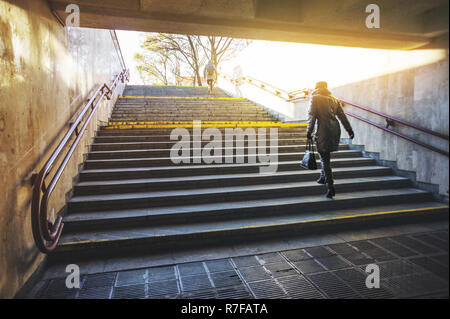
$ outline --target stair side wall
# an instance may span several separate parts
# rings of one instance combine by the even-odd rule
[[[77,110],[93,94],[92,90],[102,83],[111,81],[122,69],[110,31],[80,28],[64,28],[51,12],[46,1],[42,0],[0,1],[0,101],[0,191],[1,195],[0,204],[0,298],[12,298],[43,261],[44,257],[36,248],[33,240],[30,216],[32,191],[30,177],[41,168],[68,128],[65,124],[70,120]],[[72,187],[73,179],[78,173],[78,168],[99,125],[107,121],[115,101],[116,96],[112,101],[103,101],[71,159],[55,191],[52,195],[50,205],[50,214],[59,212],[65,205],[65,195]],[[120,86],[118,92],[124,89]]]
[[[447,135],[449,134],[449,63],[448,50],[444,57],[436,62],[400,71],[337,87],[332,89],[333,94],[338,97],[379,111]],[[424,185],[437,185],[431,189],[439,199],[448,202],[449,190],[449,161],[448,157],[434,152],[363,122],[354,118],[348,117],[355,131],[355,137],[353,144],[364,145],[366,154],[371,155],[383,164],[395,163],[397,172],[409,172],[414,175],[413,179],[418,187],[424,188]],[[426,143],[447,151],[449,146],[446,140],[432,136],[417,130],[396,124],[392,129]],[[381,117],[356,108],[351,106],[345,106],[345,110],[385,126],[385,120]],[[342,137],[346,138],[346,132]]]

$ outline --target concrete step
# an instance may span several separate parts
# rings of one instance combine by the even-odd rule
[[[144,96],[191,96],[200,95],[209,96],[207,87],[179,86],[163,86],[131,85],[126,85],[123,95],[126,96],[137,96],[135,95]],[[228,96],[224,91],[219,88],[214,88],[210,96]]]
[[[85,160],[84,169],[111,168],[115,168],[148,167],[152,167],[174,165],[198,165],[205,164],[206,159],[212,162],[219,163],[234,163],[238,162],[236,154],[228,155],[224,153],[220,156],[212,156],[205,157],[201,155],[199,156],[193,156],[191,151],[190,156],[177,158],[180,162],[175,164],[173,161],[174,159],[170,157],[135,158],[113,159]],[[275,158],[278,162],[301,160],[306,152],[274,153],[267,152],[263,155],[269,154]],[[345,158],[362,157],[362,152],[355,150],[345,150],[347,151],[332,152],[332,158]],[[251,162],[251,157],[249,157],[247,151],[243,156],[243,162]],[[259,156],[256,150],[253,157],[255,162],[259,160]]]
[[[258,106],[253,103],[247,100],[242,99],[228,98],[205,98],[189,98],[191,97],[181,98],[177,97],[171,98],[145,98],[140,97],[136,98],[119,98],[116,105],[125,104],[142,104],[144,103],[148,105],[187,105],[191,104],[196,106],[203,105],[213,105],[222,104],[227,106],[236,105],[245,105]]]
[[[113,111],[112,115],[113,117],[128,116],[154,116],[165,117],[169,118],[175,116],[240,116],[251,116],[272,117],[269,113],[260,111],[224,110],[225,109],[210,110],[206,111],[194,110],[187,111],[175,109],[169,109],[161,110],[155,109],[150,111],[148,110],[132,110],[117,110]]]
[[[229,116],[223,115],[225,116],[180,116],[164,117],[152,116],[154,117],[146,116],[137,117],[139,116],[120,117],[111,117],[110,120],[111,123],[118,122],[132,122],[155,121],[208,121],[259,121],[263,122],[268,121],[274,121],[276,118],[268,117],[244,116]]]
[[[225,115],[230,113],[233,114],[267,115],[268,113],[262,109],[245,107],[246,108],[238,107],[233,108],[227,107],[216,107],[214,108],[210,107],[206,108],[196,107],[185,108],[167,107],[156,108],[152,107],[116,107],[112,114],[116,115],[127,114],[150,114],[156,115],[160,114],[169,116],[173,115],[174,112],[177,113],[196,115],[197,114],[204,114]]]
[[[152,223],[131,227],[107,227],[108,221],[116,225],[121,224],[127,225],[126,218],[142,218],[137,216],[129,217],[139,212],[124,211],[111,215],[104,215],[104,220],[94,219],[88,223],[103,222],[104,230],[92,229],[78,230],[83,223],[82,219],[67,221],[67,227],[73,231],[65,231],[56,252],[86,252],[91,249],[96,255],[109,247],[117,254],[121,249],[155,249],[162,246],[167,249],[173,249],[181,246],[185,249],[221,242],[235,240],[241,242],[260,235],[267,239],[272,236],[282,237],[290,234],[311,231],[324,227],[334,228],[349,225],[363,225],[377,221],[388,224],[399,218],[403,222],[418,217],[422,219],[433,218],[437,216],[448,216],[448,207],[430,200],[425,192],[414,189],[401,189],[393,192],[360,192],[357,196],[353,193],[343,193],[334,200],[328,200],[321,196],[311,196],[301,201],[297,198],[287,198],[252,202],[224,203],[210,207],[190,206],[178,211],[169,208],[164,211],[150,210],[141,213],[145,219],[153,219]],[[200,213],[204,215],[207,211],[216,216],[220,214],[238,216],[239,218],[214,219],[198,222],[197,218],[190,218],[195,214]],[[156,223],[158,214],[164,221],[168,214],[179,215],[182,221],[177,224]],[[292,213],[286,215],[272,214],[279,211]],[[258,211],[257,217],[248,210]],[[366,201],[372,205],[365,205]],[[393,205],[397,210],[392,210]]]
[[[277,172],[273,174],[261,174],[257,173],[239,174],[207,175],[179,177],[153,178],[140,178],[124,180],[98,181],[94,181],[80,182],[74,186],[74,196],[108,194],[165,190],[172,190],[202,188],[206,188],[216,186],[237,186],[267,184],[286,182],[291,182],[314,181],[319,177],[319,171],[301,170],[295,171]],[[343,168],[338,168],[333,171],[335,179],[344,179],[360,177],[387,176],[392,174],[392,169],[380,166],[361,166],[363,167]]]
[[[248,111],[244,112],[242,111],[218,109],[219,110],[201,111],[188,111],[190,112],[175,109],[171,110],[158,110],[156,109],[151,111],[141,110],[142,111],[135,110],[117,111],[113,111],[112,115],[113,117],[134,116],[162,117],[169,118],[175,116],[187,116],[191,117],[200,116],[241,116],[241,117],[250,116],[272,117],[269,113],[265,112],[255,111]]]
[[[166,141],[170,141],[170,134],[168,135],[131,135],[125,136],[127,135],[117,136],[98,136],[94,139],[94,143],[111,143],[134,142],[139,142]],[[283,139],[302,138],[306,138],[306,132],[295,132],[293,133],[278,133],[278,138]],[[191,139],[201,139],[203,135],[190,135]],[[262,136],[270,137],[270,130],[266,129],[266,134]],[[255,129],[256,136],[259,136],[258,132]]]
[[[140,104],[117,104],[113,111],[113,112],[128,111],[142,111],[149,112],[156,111],[163,112],[167,114],[174,112],[214,112],[218,111],[243,112],[257,112],[269,114],[265,110],[259,107],[253,105],[237,104],[233,105],[221,103],[217,104],[194,104],[186,103],[178,104],[174,103],[168,104],[142,103]]]
[[[179,141],[170,141],[170,135],[173,130],[169,125],[191,125],[192,120],[238,122],[242,125],[251,125],[255,128],[265,127],[268,134],[270,126],[266,122],[275,123],[276,119],[259,107],[247,100],[221,99],[137,99],[119,98],[112,114],[110,126],[100,129],[95,139],[73,191],[73,197],[68,201],[64,230],[59,246],[51,258],[98,257],[104,254],[122,257],[133,251],[147,251],[157,249],[187,249],[248,240],[275,238],[330,228],[361,227],[371,223],[404,223],[416,218],[429,219],[448,215],[448,206],[434,202],[431,193],[412,188],[409,179],[393,175],[391,168],[377,166],[375,159],[362,157],[361,151],[350,150],[348,145],[341,145],[339,151],[331,154],[337,194],[333,201],[325,197],[326,187],[316,183],[320,170],[311,171],[300,168],[299,163],[304,154],[306,141],[306,126],[278,127],[277,152],[277,169],[272,175],[259,172],[268,163],[174,164],[170,158],[171,147]],[[167,96],[171,94],[181,96],[206,96],[206,88],[196,89],[153,87],[131,87],[123,95]],[[244,150],[244,154],[256,149],[257,141],[244,139],[241,146],[236,142],[227,150]],[[143,125],[166,125],[168,127],[116,129],[120,122],[139,122]],[[192,148],[193,128],[186,128],[190,134]],[[223,135],[226,128],[216,123]],[[221,159],[227,158],[236,161],[235,157],[222,155]],[[268,140],[265,145],[270,146],[273,141]],[[216,90],[217,96],[226,95]],[[219,149],[225,154],[224,145]],[[202,141],[204,147],[210,141]],[[154,124],[142,122],[160,122]],[[201,151],[197,145],[195,151]]]
[[[265,111],[264,109],[253,104],[236,102],[237,103],[231,103],[226,100],[207,100],[203,101],[189,100],[184,100],[180,101],[176,100],[168,100],[164,102],[159,102],[155,100],[147,100],[145,101],[135,101],[126,103],[122,103],[116,104],[117,110],[130,109],[146,109],[150,110],[154,109],[161,110],[180,110],[184,111],[197,110],[215,110],[220,108],[233,110],[246,111]]]
[[[324,186],[320,185],[315,182],[292,182],[290,183],[267,184],[225,187],[217,187],[205,189],[174,190],[166,191],[118,194],[81,196],[76,196],[68,201],[68,209],[69,213],[89,211],[92,210],[107,210],[112,209],[160,207],[169,205],[201,204],[222,202],[225,198],[228,202],[243,200],[258,200],[262,198],[279,198],[293,196],[302,196],[324,194]],[[406,178],[395,176],[375,176],[371,177],[354,178],[337,180],[335,183],[336,190],[342,192],[358,190],[358,191],[367,190],[392,189],[407,187],[410,185],[410,181]]]
[[[110,136],[138,136],[142,135],[147,136],[151,135],[160,136],[162,135],[169,136],[173,130],[173,128],[159,128],[137,129],[107,129],[104,127],[97,132],[97,137]],[[273,127],[278,129],[278,135],[285,134],[306,134],[306,127]],[[226,127],[218,127],[217,129],[223,134],[224,134]],[[184,128],[192,134],[192,128],[190,127],[188,128]],[[266,131],[270,133],[270,127],[266,127]],[[258,128],[254,128],[256,133]],[[245,128],[242,129],[245,130]]]
[[[91,160],[106,159],[138,158],[165,157],[170,156],[171,149],[170,148],[166,149],[161,149],[139,150],[127,150],[105,151],[90,151],[87,158]],[[307,147],[303,144],[299,145],[284,145],[278,146],[278,153],[300,152],[304,152]],[[228,150],[232,149],[234,154],[236,153],[236,150],[240,150],[243,148],[234,146],[229,148],[225,147],[218,148],[224,153]],[[340,151],[347,150],[350,148],[347,144],[342,144],[338,147]],[[246,146],[248,147],[244,147],[244,152],[248,152],[250,150],[257,151],[257,147],[250,147]],[[202,149],[196,148],[191,148],[191,151],[197,151]],[[267,147],[266,150],[268,152],[271,150]]]
[[[175,206],[157,207],[149,209],[140,208],[136,209],[131,208],[72,213],[64,218],[66,232],[77,232],[91,229],[120,228],[124,226],[140,226],[144,225],[155,226],[186,224],[201,222],[231,220],[266,217],[284,216],[295,215],[300,216],[304,214],[318,212],[325,217],[328,212],[338,210],[348,210],[358,208],[368,209],[368,202],[371,206],[390,205],[394,206],[403,205],[410,205],[418,208],[423,202],[427,203],[425,207],[431,206],[430,194],[426,192],[421,192],[408,188],[401,189],[377,190],[366,190],[356,193],[352,192],[340,193],[331,201],[322,195],[311,195],[300,197],[292,197],[265,199],[258,201],[237,201],[230,203],[222,202],[211,204],[202,204],[194,205],[187,203],[183,206]],[[434,202],[435,207],[443,204]]]
[[[120,108],[115,108],[112,114],[114,115],[129,114],[157,115],[161,114],[162,115],[170,116],[176,114],[196,115],[200,114],[223,115],[231,114],[234,115],[241,115],[245,114],[250,115],[267,115],[270,114],[263,110],[255,108],[251,109],[247,107],[244,108],[240,107],[230,108],[224,107],[220,107],[210,108],[212,107],[202,108],[198,107],[194,108],[193,107],[189,108],[163,107],[159,108],[147,107],[122,107]]]
[[[155,177],[155,178],[173,176],[194,176],[216,174],[251,173],[260,173],[260,166],[267,166],[267,164],[257,163],[244,163],[242,164],[225,164],[187,165],[183,165],[155,167],[120,168],[81,170],[79,177],[80,181],[107,180],[142,178],[146,178]],[[334,168],[347,167],[370,166],[375,165],[376,161],[371,158],[361,158],[341,159],[331,159],[331,166]],[[289,171],[300,169],[299,160],[291,161],[272,163],[272,165],[277,165],[277,171]],[[320,160],[317,161],[318,168],[320,168]]]
[[[93,151],[105,151],[124,150],[147,149],[159,149],[172,148],[172,146],[176,144],[180,141],[178,140],[172,141],[162,141],[140,142],[126,142],[96,143],[92,144],[91,149]],[[275,141],[279,145],[291,145],[306,144],[306,138],[289,138],[285,139],[277,139],[276,141],[269,139],[266,140],[266,145],[274,145]],[[246,139],[235,139],[233,144],[243,143],[244,146],[248,146],[249,142],[257,144],[257,139]],[[201,142],[202,147],[211,142],[203,140]],[[193,147],[191,138],[191,143],[190,147]]]

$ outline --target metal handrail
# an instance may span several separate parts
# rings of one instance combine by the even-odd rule
[[[449,157],[449,152],[435,147],[390,129],[389,126],[393,126],[396,123],[419,130],[425,133],[447,140],[449,140],[449,136],[400,119],[375,110],[370,108],[366,107],[344,100],[340,99],[343,104],[347,104],[382,117],[386,120],[386,126],[374,122],[352,113],[344,110],[344,113],[352,117],[390,133],[433,151],[446,156]],[[249,77],[242,77],[243,80],[255,86],[281,98],[287,102],[293,102],[297,100],[304,99],[309,95],[310,90],[306,89],[302,89],[289,92],[278,89],[271,85]],[[220,74],[223,78],[228,79],[233,83],[237,82],[227,75]],[[279,95],[282,93],[287,94],[289,98],[287,99]],[[265,87],[269,87],[276,91],[275,93],[271,92]],[[258,82],[261,84],[258,85],[252,82]],[[298,97],[299,94],[303,94],[303,96]]]
[[[430,145],[422,142],[410,137],[400,133],[392,130],[382,125],[361,117],[357,115],[347,111],[344,111],[345,114],[352,117],[371,125],[376,127],[382,130],[390,133],[399,137],[407,140],[421,146],[430,150],[446,156],[449,157],[449,152],[440,149]]]
[[[84,107],[75,120],[70,122],[70,128],[38,174],[32,174],[33,190],[31,210],[31,216],[33,235],[36,245],[41,252],[46,253],[52,252],[56,247],[60,238],[64,224],[60,215],[53,223],[47,219],[47,209],[49,198],[56,186],[67,164],[83,135],[83,134],[104,97],[110,100],[119,82],[129,81],[129,70],[123,70],[114,80],[110,86],[105,83],[99,86],[92,97]],[[76,138],[71,144],[62,162],[48,185],[45,184],[45,178],[49,176],[54,167],[56,160],[62,155],[62,151],[70,144],[69,140],[75,134]],[[90,112],[80,130],[78,127],[90,109]]]
[[[449,136],[417,125],[397,118],[386,114],[367,107],[362,106],[345,100],[340,99],[340,101],[344,103],[355,107],[360,109],[377,115],[382,117],[386,119],[387,123],[387,126],[391,126],[394,123],[398,123],[424,132],[431,135],[442,138],[442,139],[449,140]]]
[[[294,92],[288,92],[284,90],[278,88],[272,85],[257,79],[247,76],[243,76],[238,80],[234,80],[231,76],[221,73],[219,73],[220,76],[232,83],[235,83],[241,81],[245,82],[252,85],[273,95],[287,102],[291,102],[298,99],[302,99],[305,97],[295,97],[300,93],[307,95],[307,90],[298,90]]]

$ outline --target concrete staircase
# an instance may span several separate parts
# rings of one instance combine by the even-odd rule
[[[326,199],[324,186],[316,183],[320,172],[301,169],[299,162],[305,152],[306,126],[286,127],[248,100],[229,98],[217,88],[210,99],[205,88],[155,87],[128,87],[123,95],[129,97],[119,99],[111,117],[111,123],[98,132],[68,204],[64,230],[59,246],[52,257],[116,255],[143,251],[172,250],[258,240],[262,238],[282,238],[310,232],[363,227],[377,223],[406,223],[414,220],[448,218],[448,207],[435,201],[430,193],[412,187],[408,179],[394,175],[389,168],[377,166],[375,161],[343,145],[332,156],[337,194],[334,200]],[[268,122],[278,127],[278,171],[270,175],[259,173],[260,163],[222,164],[172,164],[169,153],[174,142],[169,139],[172,128],[168,122],[193,120],[212,121],[256,121],[253,127],[266,126]],[[223,131],[226,123],[216,125]],[[243,146],[248,150],[249,146],[247,142]]]

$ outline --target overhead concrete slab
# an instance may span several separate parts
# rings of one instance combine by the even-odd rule
[[[207,35],[320,44],[389,49],[413,49],[421,47],[448,47],[448,17],[449,5],[447,0],[418,0],[414,1],[400,0],[377,0],[380,13],[380,28],[367,28],[366,19],[373,11],[367,11],[368,2],[360,0],[320,0],[316,1],[302,0],[271,1],[267,0],[190,0],[186,1],[174,0],[133,0],[129,1],[113,0],[106,1],[86,0],[49,0],[50,8],[64,21],[68,15],[65,8],[70,4],[79,4],[81,25],[85,27],[185,34]]]

